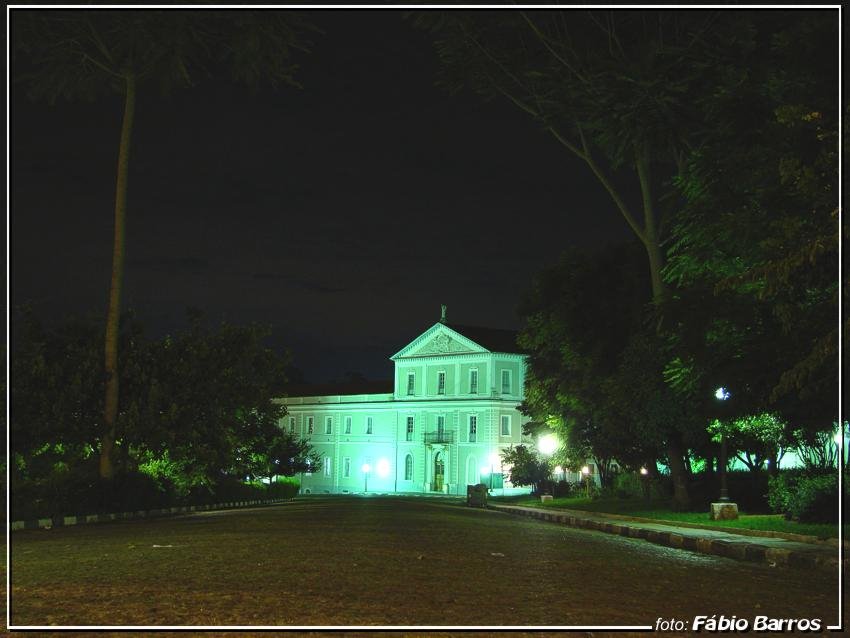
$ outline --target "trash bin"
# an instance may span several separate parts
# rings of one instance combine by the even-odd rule
[[[482,483],[475,485],[467,485],[467,505],[471,507],[486,507],[487,503],[488,489],[486,485]]]

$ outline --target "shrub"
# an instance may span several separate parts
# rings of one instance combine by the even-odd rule
[[[813,474],[804,470],[792,470],[782,472],[770,480],[768,500],[773,511],[785,514],[786,518],[806,522],[834,523],[838,522],[838,478],[834,472]],[[845,498],[848,491],[845,486]]]
[[[803,522],[838,523],[838,480],[835,474],[803,477],[797,484],[797,488],[789,502],[789,511],[791,518]]]
[[[800,470],[785,470],[769,478],[768,497],[768,502],[772,511],[785,514],[788,519],[790,516],[790,503],[792,495],[792,491],[797,481],[801,474]]]
[[[615,496],[622,499],[641,498],[644,494],[642,481],[648,479],[641,479],[641,475],[631,472],[623,472],[615,475],[613,483],[613,491]]]
[[[297,479],[288,477],[278,477],[276,481],[267,486],[266,494],[266,498],[273,499],[290,499],[296,496],[300,488],[300,484]]]

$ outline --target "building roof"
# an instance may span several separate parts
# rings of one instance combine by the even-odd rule
[[[452,324],[447,323],[446,326],[483,347],[492,352],[513,353],[525,353],[517,343],[518,332],[510,330]]]
[[[284,387],[284,395],[291,397],[322,396],[351,395],[376,394],[392,394],[394,390],[394,379],[387,380],[356,380],[340,382],[313,384],[295,384]]]

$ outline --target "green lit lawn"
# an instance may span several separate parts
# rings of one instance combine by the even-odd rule
[[[541,503],[538,497],[525,496],[520,498],[501,499],[497,498],[491,499],[496,502],[561,509],[568,509],[625,515],[651,519],[683,522],[707,527],[728,528],[738,528],[817,536],[821,538],[838,538],[838,526],[829,524],[800,523],[786,520],[781,514],[773,515],[751,515],[743,514],[735,521],[710,521],[707,512],[674,512],[669,509],[667,501],[654,500],[650,501],[623,499],[589,499],[582,497],[571,497],[557,498],[545,504]]]

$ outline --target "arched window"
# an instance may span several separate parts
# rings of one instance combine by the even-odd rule
[[[405,472],[404,474],[405,480],[409,481],[413,480],[413,458],[411,454],[407,454],[405,458]]]

